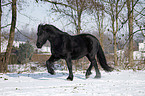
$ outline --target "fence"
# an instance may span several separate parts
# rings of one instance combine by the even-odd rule
[[[33,54],[32,58],[31,58],[30,62],[37,62],[41,63],[45,62],[49,59],[50,55],[42,54]]]
[[[86,57],[82,58],[78,60],[72,61],[73,65],[73,68],[76,70],[81,69],[79,70],[83,69],[87,69],[88,68],[90,64],[88,63],[90,63]],[[30,61],[29,59],[29,62],[39,62],[37,63],[42,64],[44,65],[46,61],[50,58],[50,55],[42,54],[33,54],[33,55]],[[134,60],[134,65],[135,65],[134,67],[139,70],[144,69],[145,67],[145,60]],[[106,54],[106,58],[109,65],[110,66],[114,67],[114,58],[113,54]],[[17,64],[17,56],[15,54],[11,54],[9,64]],[[118,63],[120,64],[116,67],[123,69],[129,69],[129,66],[128,62],[121,62],[123,63]],[[66,63],[64,60],[60,60],[55,63],[60,64],[63,66],[66,66],[65,62]],[[101,69],[100,65],[99,66]],[[126,59],[125,61],[127,61]]]

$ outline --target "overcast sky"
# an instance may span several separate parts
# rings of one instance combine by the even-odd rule
[[[16,26],[20,29],[26,28],[27,26],[27,29],[31,30],[32,27],[35,31],[35,28],[37,31],[37,28],[38,24],[42,23],[43,24],[47,24],[45,23],[52,24],[63,30],[65,30],[65,28],[63,26],[64,23],[62,23],[66,21],[65,20],[56,21],[57,17],[57,15],[50,12],[51,4],[42,2],[36,3],[35,0],[23,0],[26,2],[22,4],[22,8],[21,9],[18,5],[17,8],[17,21]],[[3,7],[2,24],[2,26],[4,26],[11,23],[11,11],[9,11],[11,8],[10,4],[9,6],[5,7]],[[8,27],[7,29],[9,29]]]

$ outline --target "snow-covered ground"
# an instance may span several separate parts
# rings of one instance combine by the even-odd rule
[[[68,75],[68,71],[61,71],[57,70],[55,75],[51,75],[45,71],[41,72],[27,73],[29,72],[18,74],[19,73],[14,73],[0,74],[0,96],[145,96],[145,71],[135,71],[137,72],[131,71],[132,70],[118,72],[116,71],[109,73],[107,73],[103,71],[101,71],[102,77],[101,79],[94,79],[93,77],[95,76],[95,72],[93,70],[93,74],[87,79],[85,79],[85,72],[82,71],[74,72],[74,80],[72,81],[67,81],[66,79]]]

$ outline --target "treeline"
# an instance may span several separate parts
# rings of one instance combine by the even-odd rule
[[[145,13],[144,15],[145,11],[144,5],[145,7],[145,1],[143,0],[35,0],[34,4],[38,4],[47,3],[51,4],[51,6],[48,6],[48,10],[45,6],[46,10],[47,10],[53,14],[57,14],[58,19],[57,17],[56,23],[60,19],[65,19],[67,20],[66,24],[62,24],[66,27],[71,26],[75,29],[75,34],[79,34],[83,32],[87,32],[85,28],[88,28],[89,25],[92,29],[98,30],[94,32],[97,35],[104,50],[108,50],[112,47],[114,55],[114,62],[115,66],[118,66],[117,57],[117,50],[120,49],[124,49],[128,50],[128,59],[130,68],[133,68],[134,64],[133,58],[134,44],[136,38],[143,38],[144,40],[145,34]],[[18,32],[22,34],[26,37],[30,39],[34,39],[35,41],[36,37],[34,36],[29,36],[25,35],[25,33],[18,29],[16,25],[17,17],[20,12],[19,11],[23,9],[23,5],[28,2],[24,0],[0,0],[0,47],[1,47],[2,33],[1,29],[5,28],[10,27],[8,35],[8,44],[7,49],[5,53],[5,55],[0,57],[0,72],[7,72],[7,67],[9,59],[11,52],[13,42],[15,38],[15,33]],[[2,16],[5,10],[2,9],[6,6],[10,7],[9,8],[9,14],[11,14],[11,23],[4,26],[2,26],[3,21],[2,20]],[[10,17],[3,17],[5,18],[5,20]],[[29,18],[29,17],[22,13],[20,14],[22,14]],[[94,30],[91,32],[88,33],[93,33]],[[0,49],[0,55],[1,53],[1,48]],[[110,47],[108,49],[108,46],[112,46]],[[48,19],[50,19],[49,17],[48,15]]]

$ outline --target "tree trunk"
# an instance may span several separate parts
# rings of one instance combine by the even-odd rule
[[[78,21],[77,30],[77,34],[80,34],[81,28],[81,15],[78,15]]]
[[[115,18],[113,9],[113,5],[114,4],[110,3],[111,9],[111,16],[112,24],[113,36],[114,44],[113,42],[114,50],[114,62],[115,66],[118,66],[117,61],[117,47],[116,36],[117,32],[115,30]]]
[[[114,62],[115,66],[118,66],[117,61],[117,46],[116,37],[115,24],[114,25],[115,21],[114,16],[112,18],[112,25],[113,35],[113,39],[114,43],[113,41],[114,53]]]
[[[8,65],[10,56],[13,43],[14,39],[15,30],[16,22],[16,15],[17,17],[16,10],[16,0],[12,0],[12,18],[10,31],[8,43],[7,49],[5,55],[4,63],[5,67],[4,65],[4,71],[7,72],[8,70]]]
[[[0,55],[1,53],[1,23],[2,11],[1,4],[1,0],[0,1]]]
[[[114,48],[115,52],[114,50],[115,62],[116,66],[118,66],[118,61],[117,63],[118,59],[117,56],[118,58],[117,53],[117,46],[116,35],[118,31],[118,4],[119,0],[117,0],[116,7],[116,31],[114,31],[113,35],[114,33]]]
[[[115,66],[118,66],[117,59],[117,45],[116,38],[116,34],[114,26],[114,20],[112,25],[113,31],[113,36],[114,44],[113,42],[114,50],[114,60]]]
[[[104,11],[102,9],[102,16],[101,20],[102,18],[101,23],[101,30],[102,28],[101,33],[101,38],[102,38],[100,42],[101,42],[102,49],[104,50],[104,44],[103,46],[104,36],[104,29],[103,24],[104,20],[103,22],[104,18]]]
[[[104,37],[104,31],[103,31],[103,19],[104,19],[104,14],[102,10],[102,14],[100,13],[100,11],[97,11],[97,20],[96,19],[97,27],[98,27],[98,31],[99,31],[100,43],[101,44],[103,50],[104,50],[103,41],[104,40],[103,37]],[[100,15],[101,14],[101,15]],[[96,18],[96,17],[95,18]]]
[[[77,18],[78,16],[77,20],[78,18],[77,23],[77,27],[76,25],[77,29],[77,34],[80,34],[81,28],[81,18],[82,12],[78,7],[77,5]]]
[[[0,73],[4,72],[3,71],[3,61],[2,63],[3,59],[2,61],[1,48],[1,21],[2,11],[1,4],[1,0],[0,1]]]
[[[129,31],[129,66],[132,67],[134,66],[133,57],[133,10],[131,14],[131,6],[130,8],[131,3],[130,0],[127,0],[127,4],[128,14],[129,23],[128,21]],[[132,2],[133,2],[133,1],[132,0]]]

